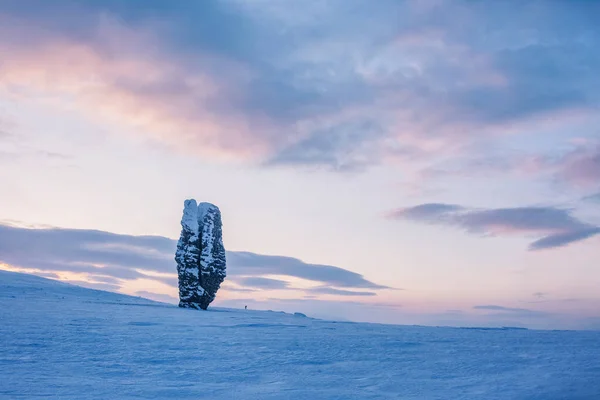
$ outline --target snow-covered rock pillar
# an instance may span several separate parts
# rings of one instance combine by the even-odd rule
[[[215,205],[208,203],[197,204],[195,200],[191,199],[185,201],[181,223],[182,229],[175,257],[177,264],[179,287],[180,307],[201,309],[206,310],[215,297],[217,292],[226,276],[226,264],[225,251],[222,239],[222,226],[220,210]]]

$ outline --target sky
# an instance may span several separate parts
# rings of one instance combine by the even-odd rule
[[[600,1],[477,2],[454,0],[311,0],[292,2],[276,0],[167,1],[151,0],[0,0],[0,268],[176,303],[175,253],[184,199],[212,202],[221,208],[229,274],[214,305],[303,312],[320,318],[404,324],[510,326],[550,329],[600,329],[600,26]]]

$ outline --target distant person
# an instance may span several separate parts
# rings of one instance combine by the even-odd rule
[[[245,310],[247,310],[247,305],[245,305]]]

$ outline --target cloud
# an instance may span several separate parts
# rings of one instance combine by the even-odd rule
[[[88,279],[89,279],[94,282],[107,284],[119,286],[121,281],[121,279],[110,276],[96,275],[88,275]]]
[[[15,135],[12,131],[16,128],[16,124],[13,118],[4,115],[0,115],[0,144],[3,141],[8,141],[15,138]]]
[[[530,245],[530,249],[534,250],[559,247],[563,246],[592,237],[600,233],[600,227],[591,227],[577,231],[554,234],[540,239],[534,242]]]
[[[517,165],[512,166],[528,172],[541,173],[545,173],[551,176],[553,180],[562,184],[566,184],[572,187],[585,189],[591,187],[595,188],[600,180],[600,144],[596,141],[584,140],[575,146],[570,146],[565,150],[556,154],[549,154],[538,156],[532,156],[522,159]]]
[[[596,186],[600,180],[600,145],[595,146],[580,147],[565,155],[559,162],[558,173],[558,177],[569,182],[583,186]]]
[[[589,17],[600,11],[593,1],[584,5],[555,2],[529,4],[444,2],[425,8],[421,2],[348,0],[305,1],[301,12],[291,11],[277,1],[245,2],[233,1],[169,2],[149,0],[141,4],[127,0],[93,1],[55,0],[51,6],[40,0],[24,2],[9,0],[0,4],[0,55],[6,55],[0,68],[0,91],[38,98],[44,92],[57,102],[70,100],[85,113],[132,128],[181,151],[218,159],[228,158],[271,167],[311,166],[341,171],[355,171],[397,159],[398,150],[410,143],[411,151],[424,157],[504,130],[509,126],[571,110],[593,110],[600,102],[597,89],[600,63],[597,23]]]
[[[449,204],[437,203],[428,203],[412,207],[394,211],[395,212],[390,213],[390,217],[395,218],[401,217],[406,219],[427,221],[431,221],[435,222],[438,218],[443,217],[449,214],[463,209],[461,206]]]
[[[506,307],[495,305],[478,305],[473,307],[473,309],[480,310],[495,311],[499,312],[497,316],[503,317],[508,314],[515,316],[530,317],[539,317],[546,316],[548,313],[528,309],[518,308],[514,308]]]
[[[223,286],[223,290],[224,289],[229,292],[233,292],[248,293],[257,292],[260,290],[256,289],[253,289],[243,288],[228,286]]]
[[[306,290],[306,292],[316,294],[324,294],[346,296],[376,296],[376,292],[364,291],[355,291],[339,289],[328,287],[321,286],[319,287],[311,288]]]
[[[515,312],[519,313],[525,311],[529,311],[531,310],[527,310],[518,308],[511,308],[495,305],[478,305],[473,307],[474,309],[483,310],[503,311],[508,312]]]
[[[478,177],[489,180],[491,176],[496,176],[500,179],[504,179],[508,176],[520,178],[541,178],[562,190],[589,190],[589,188],[596,188],[600,178],[600,143],[594,138],[598,135],[596,131],[597,121],[581,120],[580,116],[575,115],[566,117],[548,119],[554,126],[555,132],[561,132],[561,139],[557,142],[548,142],[550,148],[542,150],[537,149],[517,150],[511,146],[507,148],[499,142],[478,146],[474,145],[464,149],[462,155],[439,160],[420,169],[417,175],[420,181],[431,181],[435,179],[439,181],[446,181],[450,178]],[[565,133],[575,129],[583,131],[582,137],[565,136]],[[540,126],[531,126],[530,129],[540,129]],[[593,198],[585,198],[581,200],[593,200]]]
[[[240,277],[233,280],[240,285],[246,287],[262,289],[274,289],[272,290],[280,289],[284,289],[288,288],[289,284],[288,282],[281,280],[268,278],[258,277]]]
[[[389,218],[399,220],[408,220],[425,223],[451,226],[459,228],[473,234],[492,235],[532,234],[541,237],[530,244],[529,249],[536,250],[561,247],[591,237],[600,233],[600,227],[585,223],[572,216],[570,210],[561,209],[552,207],[525,207],[490,209],[474,209],[453,205],[433,203],[398,209],[389,213]]]
[[[26,228],[15,226],[0,225],[0,262],[15,267],[43,273],[69,272],[87,274],[90,280],[98,284],[115,285],[124,280],[148,279],[158,281],[173,287],[177,286],[174,257],[176,241],[161,236],[132,236],[92,230],[49,228]],[[267,289],[283,289],[288,287],[288,282],[264,277],[269,275],[273,275],[304,279],[328,286],[342,288],[383,289],[387,287],[369,281],[359,274],[339,267],[307,263],[291,257],[262,255],[249,252],[227,252],[227,273],[230,280],[244,287],[238,289],[251,290],[256,288]]]
[[[356,171],[377,163],[380,156],[376,143],[379,138],[380,129],[375,122],[362,121],[358,123],[348,122],[322,130],[317,130],[301,140],[282,149],[264,164],[269,166],[320,165],[326,166],[333,170],[340,171]]]
[[[242,288],[227,286],[224,288],[228,291],[247,292],[254,292],[258,290],[278,290],[301,291],[307,294],[303,297],[317,295],[353,296],[375,296],[378,294],[373,291],[361,291],[342,289],[324,285],[307,288],[301,288],[290,286],[289,282],[283,280],[261,277],[234,276],[229,278],[229,280],[243,287]]]
[[[91,282],[83,280],[69,280],[68,282],[74,285],[80,286],[92,289],[107,291],[111,291],[115,292],[120,289],[120,285],[111,284],[107,283],[95,282]]]
[[[227,256],[228,264],[228,271],[235,275],[284,275],[324,283],[331,286],[350,288],[381,289],[385,289],[389,287],[371,282],[365,279],[362,275],[334,266],[315,264],[309,264],[295,258],[280,256],[260,255],[248,252],[228,252]]]
[[[586,196],[581,200],[585,201],[589,201],[591,202],[600,203],[600,192]]]
[[[52,279],[58,279],[60,278],[57,274],[53,273],[51,273],[37,272],[36,275],[47,278]]]
[[[156,293],[148,291],[136,291],[135,295],[153,300],[162,302],[166,303],[177,304],[180,300],[176,298],[168,295]]]

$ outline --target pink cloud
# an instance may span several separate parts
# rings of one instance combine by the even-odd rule
[[[233,63],[208,56],[195,56],[195,60],[184,60],[173,58],[159,49],[162,45],[160,39],[150,32],[130,29],[106,18],[99,26],[97,33],[101,46],[56,36],[43,37],[42,32],[35,42],[24,48],[0,41],[0,51],[3,61],[0,65],[0,90],[7,95],[35,99],[42,95],[58,105],[68,103],[75,106],[81,111],[104,122],[122,124],[169,144],[181,151],[214,157],[255,158],[266,152],[271,145],[267,133],[275,129],[269,120],[259,115],[246,115],[229,106],[240,94],[236,82],[228,82],[202,69],[203,64],[220,64],[222,68],[237,69],[235,75],[242,81],[248,78],[248,72]],[[25,34],[19,23],[2,19],[0,34]]]
[[[597,186],[600,181],[600,145],[585,147],[579,148],[565,156],[559,168],[559,176],[568,181],[580,186]]]
[[[475,209],[452,204],[436,203],[426,203],[415,206],[393,210],[388,214],[388,218],[396,220],[407,220],[430,224],[446,225],[464,230],[469,233],[487,236],[495,236],[521,234],[531,234],[539,238],[529,245],[529,250],[537,250],[555,248],[565,246],[600,234],[600,227],[580,220],[573,216],[569,210],[553,207],[522,207],[491,209]]]
[[[197,48],[192,51],[174,49],[164,36],[164,22],[150,20],[134,25],[125,25],[109,15],[99,15],[82,35],[71,35],[46,25],[0,15],[0,93],[36,101],[42,98],[56,105],[73,107],[118,131],[136,131],[185,153],[204,157],[270,164],[314,164],[350,170],[373,164],[399,164],[405,169],[414,168],[414,181],[423,177],[417,172],[434,159],[462,156],[468,144],[482,137],[520,133],[533,126],[538,129],[549,121],[547,109],[533,107],[528,115],[512,105],[514,84],[510,77],[496,65],[493,56],[447,33],[447,27],[432,28],[427,24],[403,31],[390,40],[366,51],[363,43],[341,44],[336,36],[294,45],[275,60],[250,61]],[[346,138],[343,132],[346,126],[378,125],[371,132]],[[443,2],[434,1],[413,5],[417,14],[440,6]],[[472,22],[472,16],[461,7],[460,18]],[[356,44],[361,49],[349,51]]]

